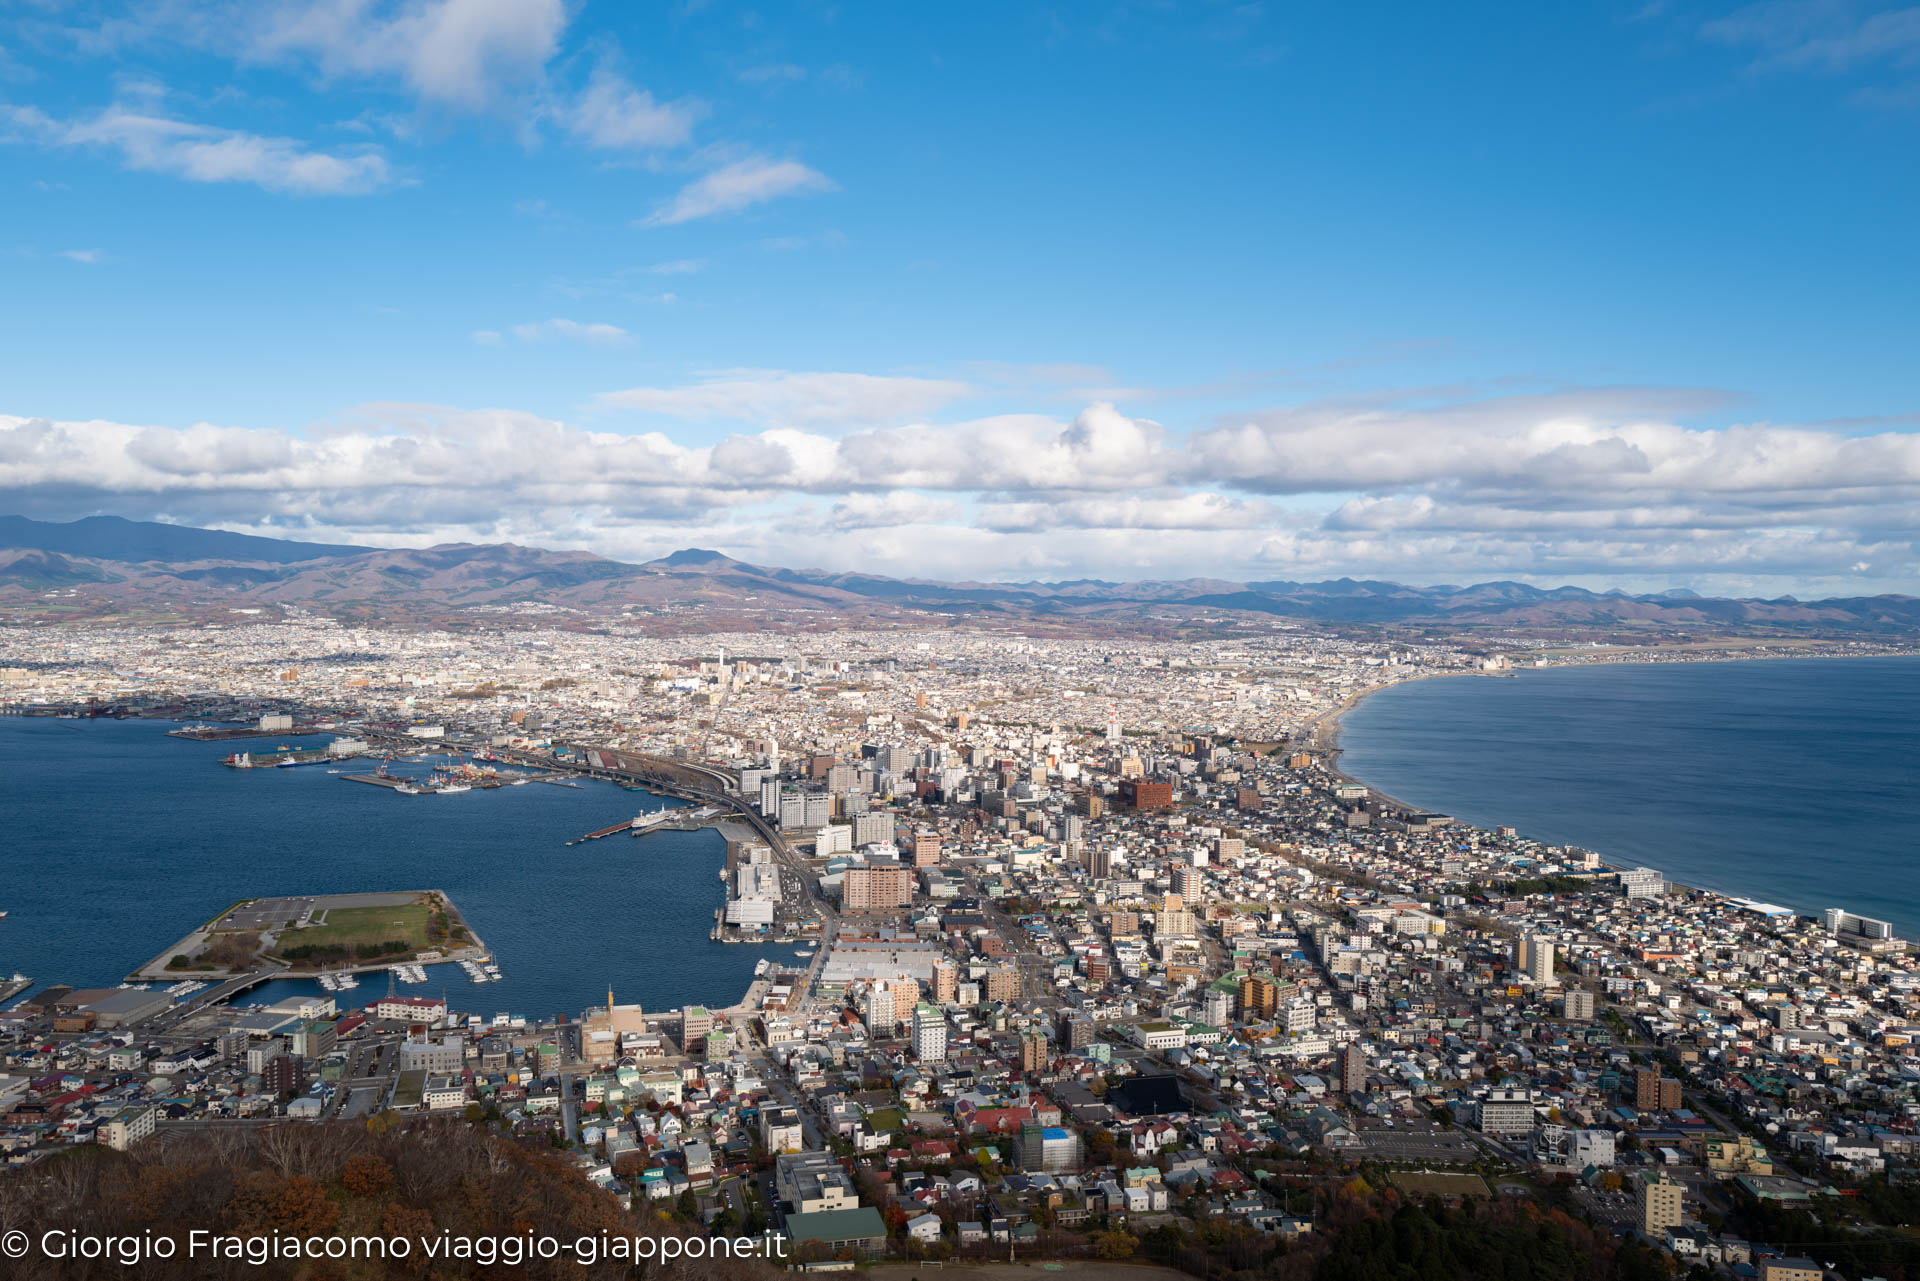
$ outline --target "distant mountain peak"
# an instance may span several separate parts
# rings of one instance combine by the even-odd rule
[[[690,548],[678,550],[652,563],[673,567],[685,567],[716,564],[729,564],[736,563],[733,559],[718,551],[707,549]]]

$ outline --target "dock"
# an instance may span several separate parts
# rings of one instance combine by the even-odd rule
[[[253,738],[284,738],[306,736],[326,732],[331,728],[310,724],[297,724],[288,727],[268,730],[253,726],[180,728],[167,731],[167,736],[196,741],[223,741]]]
[[[3,1004],[34,985],[35,979],[22,975],[16,975],[12,978],[0,982],[0,1004]]]
[[[566,842],[569,846],[583,843],[587,841],[600,839],[633,830],[633,822],[629,820],[621,823],[591,832],[573,841]]]
[[[661,809],[640,815],[632,820],[589,833],[567,844],[572,845],[628,832],[636,838],[664,831],[689,831],[718,826],[718,817],[713,807]]]
[[[390,788],[395,788],[409,784],[418,785],[418,780],[409,779],[404,777],[376,774],[351,774],[340,776],[345,781],[361,783]]]
[[[351,758],[334,753],[329,747],[296,749],[287,748],[251,753],[233,753],[219,761],[221,765],[237,769],[265,769],[322,764]]]

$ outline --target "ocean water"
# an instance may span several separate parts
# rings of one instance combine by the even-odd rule
[[[1657,867],[1673,880],[1815,913],[1832,906],[1891,921],[1903,937],[1920,938],[1920,656],[1528,669],[1509,679],[1462,677],[1412,682],[1375,693],[1341,719],[1341,770],[1400,800],[1485,827],[1509,823],[1526,836],[1596,850],[1609,862]]]
[[[707,938],[723,896],[724,838],[712,831],[612,837],[568,848],[571,839],[677,802],[593,780],[576,789],[542,784],[409,797],[326,773],[329,766],[237,771],[216,764],[232,750],[324,745],[330,736],[203,743],[167,738],[163,722],[0,717],[0,911],[0,977],[19,971],[45,983],[111,986],[240,897],[436,888],[445,891],[501,965],[503,981],[473,985],[457,965],[428,966],[429,983],[398,988],[408,994],[441,994],[461,1013],[572,1016],[614,994],[652,1010],[692,1002],[729,1005],[744,995],[759,957],[791,958],[794,950],[721,944]],[[256,988],[242,1004],[319,991],[311,981],[282,981]],[[339,998],[343,1006],[364,1004],[386,991],[384,977],[369,975]],[[425,766],[396,763],[394,771],[425,774]],[[365,760],[342,771],[372,772]]]

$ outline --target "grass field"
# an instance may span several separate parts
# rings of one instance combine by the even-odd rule
[[[363,946],[376,946],[394,940],[405,941],[409,954],[435,946],[428,941],[428,924],[431,910],[425,902],[397,906],[363,907],[330,909],[325,912],[324,921],[304,929],[284,931],[279,940],[280,949],[312,948],[316,949],[337,948],[350,953]]]

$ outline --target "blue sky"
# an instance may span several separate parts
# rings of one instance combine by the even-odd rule
[[[563,4],[558,0],[298,0],[126,6],[24,0],[0,11],[0,375],[0,506],[57,519],[98,511],[385,544],[508,538],[638,558],[697,543],[757,560],[948,577],[1367,575],[1430,582],[1496,577],[1753,593],[1912,590],[1920,509],[1919,9],[1832,0],[1688,6],[879,5]]]

